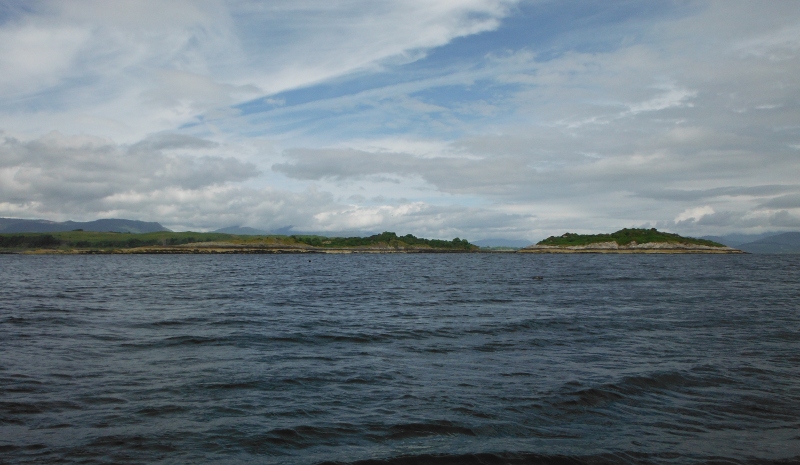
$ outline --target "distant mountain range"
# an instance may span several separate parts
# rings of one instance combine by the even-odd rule
[[[737,248],[746,252],[760,254],[795,254],[800,253],[800,232],[788,232],[784,233],[776,232],[768,232],[754,235],[742,234],[731,234],[723,236],[704,236],[703,239],[712,240],[728,246]]]
[[[37,233],[60,232],[78,230],[100,232],[143,233],[165,231],[171,231],[156,222],[150,222],[122,219],[103,219],[87,222],[77,222],[73,221],[57,222],[35,219],[0,218],[0,233]]]
[[[249,227],[234,226],[230,226],[212,231],[218,233],[230,234],[235,235],[267,235],[271,234],[267,231]]]
[[[788,232],[770,236],[751,242],[739,245],[737,248],[746,252],[757,254],[800,254],[800,232]]]
[[[521,240],[501,239],[496,238],[492,239],[485,239],[474,241],[470,241],[475,245],[482,247],[499,247],[518,248],[522,248],[532,244],[534,242],[527,240]]]
[[[781,232],[766,232],[759,234],[748,234],[734,233],[722,236],[703,236],[702,239],[705,239],[720,243],[730,247],[737,247],[740,245],[750,243],[772,236],[781,234]]]
[[[373,231],[362,231],[358,230],[346,231],[299,231],[293,230],[292,226],[283,227],[276,230],[270,231],[250,227],[238,226],[231,226],[218,229],[212,232],[239,235],[287,235],[310,236],[341,237],[367,237],[380,233]]]

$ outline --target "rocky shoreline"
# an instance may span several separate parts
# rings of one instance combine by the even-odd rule
[[[745,254],[746,252],[730,248],[677,247],[611,248],[604,248],[585,246],[564,247],[548,246],[530,246],[516,251],[501,251],[479,250],[475,251],[436,249],[355,248],[351,249],[335,248],[269,247],[145,247],[125,249],[39,249],[20,251],[4,251],[0,252],[5,254],[42,255],[140,255],[146,254],[165,255],[212,254],[378,254],[455,254],[468,253],[491,254],[513,254],[517,253],[528,254]]]
[[[45,248],[2,252],[31,255],[71,255],[104,254],[138,255],[143,254],[408,254],[499,253],[566,254],[742,254],[746,252],[729,247],[718,247],[695,244],[658,242],[638,244],[634,242],[621,246],[614,241],[575,246],[532,245],[518,250],[477,250],[447,249],[420,246],[410,247],[397,247],[381,245],[354,247],[319,247],[307,245],[267,244],[240,244],[220,242],[207,242],[161,246],[147,246],[127,248],[75,248],[71,249]]]
[[[613,254],[742,254],[747,253],[730,247],[717,247],[697,244],[662,242],[653,242],[638,244],[634,242],[622,246],[613,241],[576,246],[532,245],[519,250],[518,253],[531,253],[546,254],[559,253],[563,254],[590,253]]]
[[[453,249],[440,249],[428,247],[411,247],[403,248],[372,246],[345,248],[331,248],[296,245],[247,245],[220,243],[193,243],[173,246],[148,246],[129,248],[84,249],[80,248],[68,249],[48,249],[44,248],[14,252],[9,252],[30,255],[103,255],[114,254],[118,255],[165,254],[383,254],[406,253],[473,253],[473,251]]]

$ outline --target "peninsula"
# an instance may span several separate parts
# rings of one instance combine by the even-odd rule
[[[451,241],[419,238],[410,234],[399,236],[391,231],[366,237],[331,237],[304,235],[279,235],[249,236],[218,233],[180,232],[162,231],[137,234],[131,233],[99,232],[76,230],[67,232],[0,234],[0,253],[47,254],[267,254],[294,253],[449,253],[478,251],[478,247],[463,239],[456,238]]]
[[[654,229],[630,229],[626,228],[610,234],[585,235],[572,233],[567,233],[561,236],[552,236],[536,244],[520,249],[517,253],[566,253],[570,254],[581,253],[629,254],[634,253],[657,254],[740,254],[745,252],[712,241],[681,236],[676,234],[661,232]]]

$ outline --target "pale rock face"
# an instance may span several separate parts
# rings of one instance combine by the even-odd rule
[[[695,244],[677,243],[668,243],[664,242],[650,243],[637,244],[634,242],[626,246],[620,247],[627,249],[668,249],[705,250],[716,250],[731,249],[728,247],[715,247]]]

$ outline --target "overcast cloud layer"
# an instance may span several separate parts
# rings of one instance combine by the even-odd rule
[[[475,0],[425,1],[421,0],[125,1],[0,1],[0,216],[84,221],[112,217],[157,221],[173,229],[207,230],[236,224],[264,229],[393,231],[431,237],[537,239],[565,232],[608,232],[624,227],[653,227],[689,235],[800,230],[800,7],[796,1],[696,1],[634,2]]]

